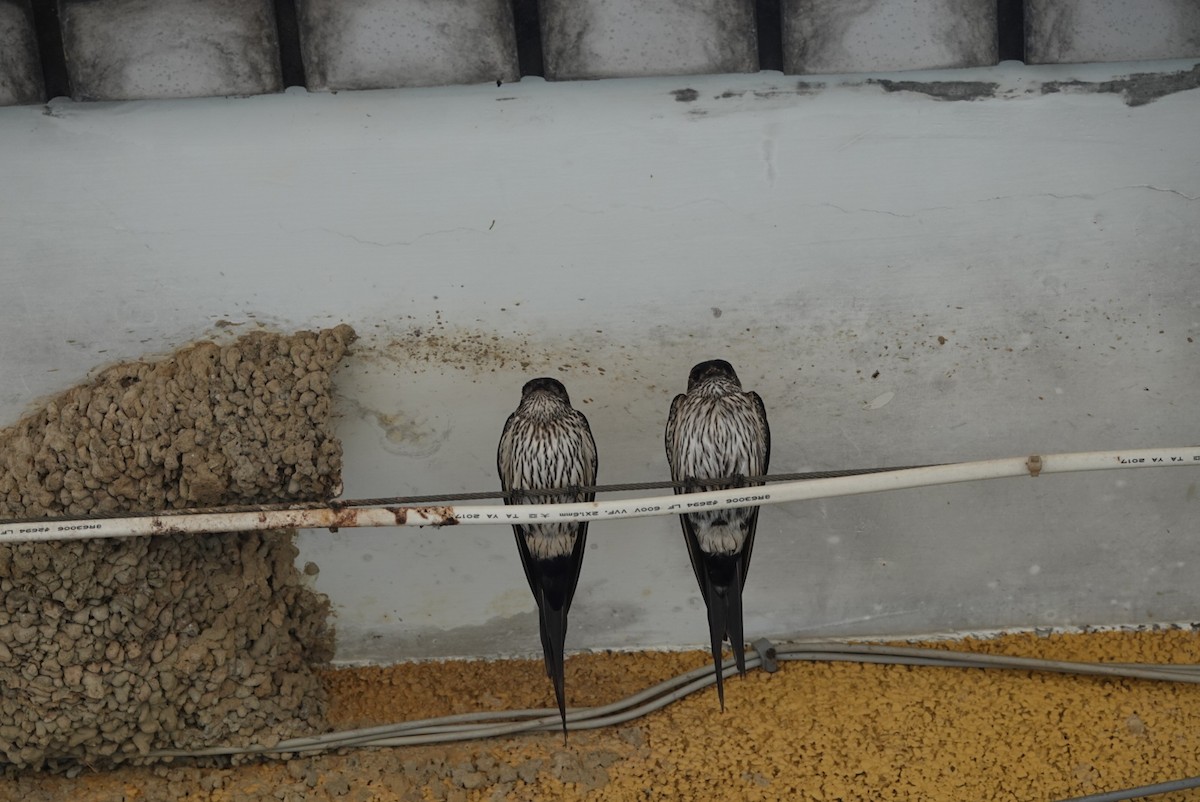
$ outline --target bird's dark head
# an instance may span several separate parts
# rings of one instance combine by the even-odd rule
[[[545,393],[559,400],[563,403],[569,404],[570,400],[565,386],[558,380],[548,377],[539,377],[529,381],[522,387],[522,401],[528,398],[535,393]]]
[[[741,384],[731,364],[724,360],[710,360],[696,364],[689,373],[688,386],[689,393],[696,385],[715,379],[723,380],[733,384],[740,388]]]

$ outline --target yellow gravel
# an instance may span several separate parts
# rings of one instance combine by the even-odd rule
[[[374,750],[221,768],[178,766],[122,769],[67,778],[26,774],[0,781],[0,798],[29,802],[148,800],[403,800],[652,800],[656,799],[1010,801],[1052,800],[1200,774],[1200,687],[1186,685],[992,670],[786,663],[776,675],[758,671],[726,683],[727,709],[723,715],[711,688],[641,720],[608,730],[572,733],[565,748],[560,734],[543,734],[448,746]],[[341,729],[415,718],[501,708],[553,706],[552,693],[540,660],[405,664],[384,668],[332,670],[323,675],[331,697],[330,722]],[[934,645],[976,651],[1073,660],[1200,663],[1200,635],[1184,630],[1041,636],[1023,634]],[[568,699],[573,706],[606,703],[688,669],[709,664],[706,653],[578,654],[567,661]],[[1163,802],[1186,802],[1200,791],[1156,797]]]

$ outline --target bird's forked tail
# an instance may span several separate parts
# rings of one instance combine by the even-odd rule
[[[741,593],[742,589],[741,558],[737,553],[729,555],[705,555],[705,569],[704,576],[707,586],[708,618],[718,695],[722,712],[724,712],[722,641],[728,639],[733,649],[736,665],[740,675],[746,674],[744,647]]]

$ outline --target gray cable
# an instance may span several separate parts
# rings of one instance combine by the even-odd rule
[[[1132,788],[1095,794],[1063,800],[1059,802],[1122,802],[1139,798],[1195,788],[1200,787],[1200,776],[1181,779]]]
[[[792,647],[777,649],[781,659],[805,659],[783,656],[803,652],[825,655],[883,655],[889,657],[911,657],[931,661],[932,664],[959,667],[990,667],[1083,675],[1104,676],[1192,683],[1200,683],[1200,666],[1177,664],[1158,665],[1072,662],[1000,655],[994,655],[917,647],[903,647],[814,642]],[[823,659],[850,659],[845,657]]]
[[[524,732],[557,730],[561,725],[557,710],[536,709],[462,714],[286,740],[273,747],[214,747],[198,750],[156,750],[150,756],[190,757],[261,753],[314,751],[351,746],[402,746],[465,740]],[[629,697],[604,706],[589,708],[567,708],[568,729],[596,728],[595,720],[605,720],[610,725],[642,716],[715,682],[711,667],[703,666],[655,685]],[[728,677],[736,670],[732,661],[727,661],[723,670]],[[748,669],[759,665],[757,656],[746,659]],[[525,719],[512,724],[500,725],[495,722],[511,719]]]

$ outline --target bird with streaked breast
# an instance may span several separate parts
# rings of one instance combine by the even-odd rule
[[[688,487],[676,488],[676,494],[725,489],[763,483],[746,481],[744,477],[765,475],[769,466],[770,434],[764,404],[756,392],[744,392],[732,365],[723,360],[710,360],[695,365],[689,373],[687,393],[674,397],[665,433],[665,445],[673,481],[691,483]],[[738,670],[744,677],[745,661],[741,599],[755,536],[759,507],[750,507],[722,510],[707,510],[679,515],[690,559],[707,611],[720,706],[724,711],[722,640],[730,640]],[[706,484],[704,480],[743,476],[740,482]]]
[[[524,491],[505,498],[505,504],[538,504],[594,501],[594,491],[554,495],[537,495],[536,490],[576,488],[595,485],[598,459],[594,440],[586,417],[572,407],[565,386],[555,378],[543,377],[530,380],[523,387],[519,405],[506,421],[497,451],[497,467],[504,492]],[[587,522],[552,522],[513,526],[522,565],[539,610],[539,627],[547,675],[552,681],[566,739],[564,654],[568,612],[576,590],[586,545]]]

